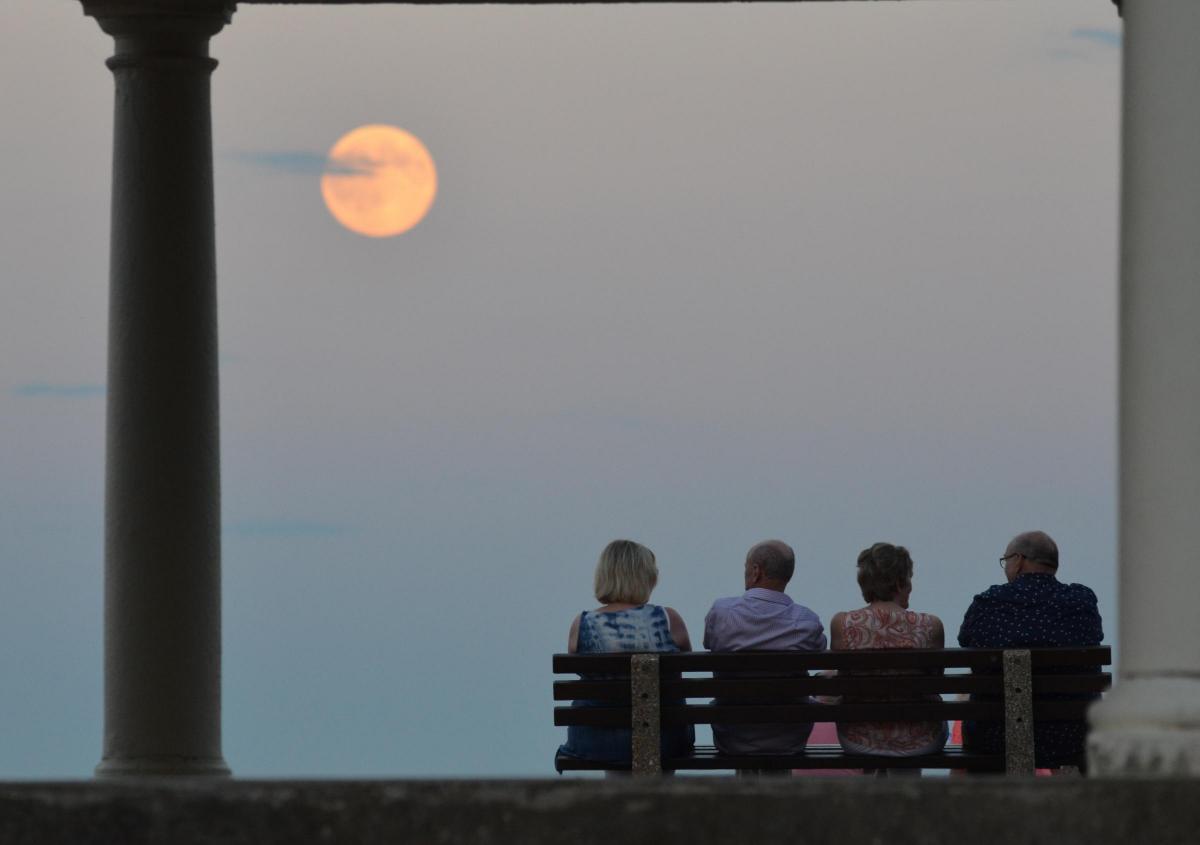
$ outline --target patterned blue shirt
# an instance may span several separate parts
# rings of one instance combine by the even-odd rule
[[[676,652],[678,648],[671,636],[668,617],[663,607],[650,604],[645,604],[634,608],[602,612],[582,612],[579,619],[577,650],[579,654],[625,652]]]
[[[582,654],[625,652],[678,652],[679,648],[671,637],[669,620],[663,607],[649,604],[632,608],[608,612],[584,611],[579,618],[577,653]],[[631,754],[631,732],[629,728],[606,728],[586,726],[569,726],[567,743],[559,747],[559,755],[578,758],[616,762],[628,762]],[[687,725],[663,727],[660,738],[662,756],[669,757],[690,753],[694,744],[694,727]],[[572,703],[573,707],[598,707],[609,706],[605,701],[578,700]],[[603,679],[604,675],[589,675],[580,677]],[[683,699],[673,703],[683,704]]]
[[[1060,583],[1053,574],[1025,573],[1008,583],[994,586],[976,596],[966,613],[957,638],[961,647],[994,648],[1096,646],[1103,641],[1102,623],[1094,592],[1084,585]],[[1082,754],[1087,726],[1080,722],[1040,722],[1035,724],[1035,753],[1039,766]],[[964,744],[975,750],[997,753],[1003,751],[1003,723],[965,722],[964,727]],[[1075,698],[1079,696],[1053,696],[1057,698]]]

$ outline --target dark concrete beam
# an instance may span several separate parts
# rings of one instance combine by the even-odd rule
[[[994,777],[877,780],[866,778],[678,778],[663,779],[518,781],[489,780],[284,782],[165,780],[125,783],[0,784],[0,842],[10,845],[73,843],[272,845],[343,843],[390,845],[561,845],[662,845],[676,842],[691,845],[807,845],[887,843],[891,845],[1045,845],[1195,842],[1200,826],[1200,780],[1009,779]]]
[[[238,0],[243,4],[266,5],[356,5],[379,4],[432,5],[523,5],[629,4],[661,3],[674,2],[691,3],[700,2],[707,3],[756,2],[756,0]],[[849,2],[853,0],[780,0],[788,3],[805,2]],[[1122,0],[1112,0],[1120,14]],[[900,0],[869,0],[873,2],[900,2]],[[940,2],[966,2],[969,0],[940,0]]]
[[[687,3],[712,3],[753,2],[757,0],[239,0],[240,4],[271,5],[361,5],[372,4],[415,5],[537,5],[618,4],[641,4],[670,2]],[[772,2],[850,2],[850,0],[768,0]],[[900,0],[870,0],[870,2],[900,2]],[[952,2],[966,2],[966,0],[948,0]]]

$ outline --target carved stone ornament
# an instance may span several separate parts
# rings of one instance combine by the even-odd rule
[[[193,16],[206,17],[215,14],[223,17],[227,24],[236,8],[236,0],[81,0],[85,13],[90,16],[113,15],[137,15],[186,17]]]
[[[236,7],[236,0],[82,0],[83,11],[87,15],[95,18],[106,33],[116,36],[132,34],[143,35],[186,33],[210,37],[230,22]]]
[[[1088,742],[1089,775],[1153,776],[1200,776],[1200,678],[1179,676],[1141,677],[1123,678],[1105,700],[1093,707],[1088,716],[1092,727]]]

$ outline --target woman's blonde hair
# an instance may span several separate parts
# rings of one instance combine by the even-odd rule
[[[658,573],[655,556],[647,547],[629,540],[614,540],[605,547],[598,560],[594,577],[594,596],[600,602],[606,604],[615,603],[646,604],[657,582]]]
[[[894,600],[898,588],[912,580],[913,562],[906,547],[884,543],[876,543],[869,548],[862,551],[857,560],[857,579],[866,602]]]

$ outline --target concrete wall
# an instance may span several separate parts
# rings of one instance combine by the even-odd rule
[[[5,845],[117,843],[230,844],[375,843],[393,845],[499,845],[601,845],[814,844],[958,845],[1100,843],[1200,843],[1200,781],[964,778],[907,780],[678,778],[661,781],[433,781],[191,782],[0,784],[0,842]]]

